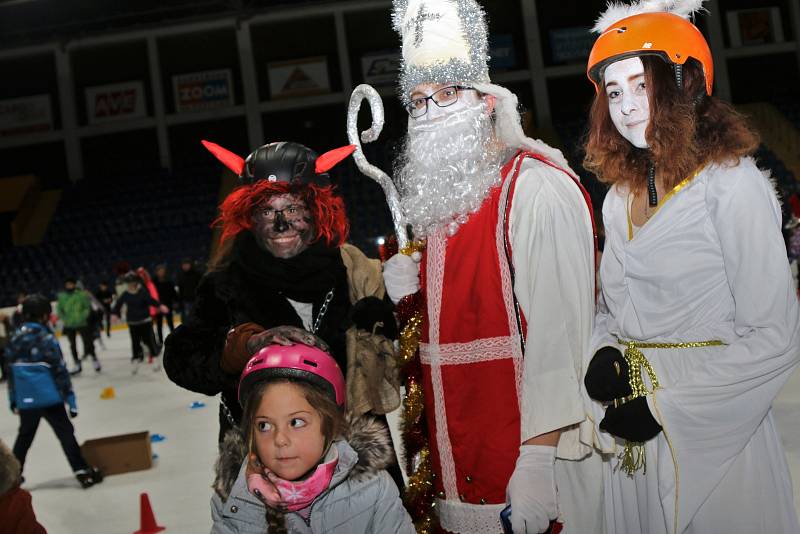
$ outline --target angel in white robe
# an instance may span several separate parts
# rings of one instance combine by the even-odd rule
[[[655,2],[644,2],[644,12],[627,12],[622,20],[604,16],[587,71],[598,90],[591,117],[585,165],[611,186],[603,207],[606,239],[600,274],[602,289],[583,381],[593,409],[595,446],[608,455],[604,474],[605,530],[619,534],[800,533],[789,471],[772,412],[772,402],[800,360],[800,312],[781,232],[781,211],[771,184],[749,155],[758,147],[758,137],[731,107],[712,96],[713,62],[703,35],[679,13],[647,12]]]

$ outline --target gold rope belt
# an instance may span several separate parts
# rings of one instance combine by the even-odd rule
[[[660,387],[658,379],[650,363],[640,349],[676,349],[697,348],[726,345],[721,340],[676,343],[642,342],[628,340],[616,339],[619,344],[625,346],[624,357],[628,366],[629,382],[632,392],[629,396],[613,400],[613,406],[616,408],[636,398],[646,396]],[[630,476],[641,467],[646,472],[645,450],[643,443],[630,442],[626,440],[624,449],[619,457],[622,469]],[[643,379],[642,368],[646,372],[652,386],[652,390],[648,390]]]

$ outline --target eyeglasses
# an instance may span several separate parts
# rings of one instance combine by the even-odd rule
[[[305,206],[297,204],[292,204],[282,209],[277,210],[269,206],[267,206],[257,209],[256,213],[266,220],[271,221],[275,220],[278,214],[281,213],[288,222],[292,222],[301,218],[307,214],[308,210]]]
[[[438,107],[442,108],[450,106],[454,104],[458,101],[458,95],[460,91],[476,90],[473,88],[455,85],[442,88],[436,91],[429,96],[412,99],[405,107],[407,111],[412,118],[418,118],[426,114],[428,110],[428,100],[433,101]]]

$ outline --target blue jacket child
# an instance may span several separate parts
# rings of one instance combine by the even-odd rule
[[[70,418],[77,418],[78,410],[70,379],[59,344],[46,322],[52,310],[49,301],[41,295],[36,294],[27,297],[22,303],[23,323],[4,350],[9,372],[9,384],[8,389],[11,410],[20,416],[20,429],[12,451],[24,469],[26,455],[35,436],[40,421],[43,417],[52,427],[79,482],[85,488],[101,481],[103,476],[99,469],[90,467],[83,457],[74,435],[74,427],[67,416],[65,402],[69,407]]]

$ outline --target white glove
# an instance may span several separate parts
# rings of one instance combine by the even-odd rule
[[[385,262],[383,266],[383,275],[387,293],[394,304],[396,304],[404,297],[416,293],[420,288],[419,272],[420,268],[418,263],[409,256],[398,253]]]
[[[551,520],[555,520],[558,516],[557,494],[554,471],[556,447],[536,445],[521,445],[516,465],[506,490],[507,500],[511,505],[511,523],[514,534],[539,534],[547,531]]]

